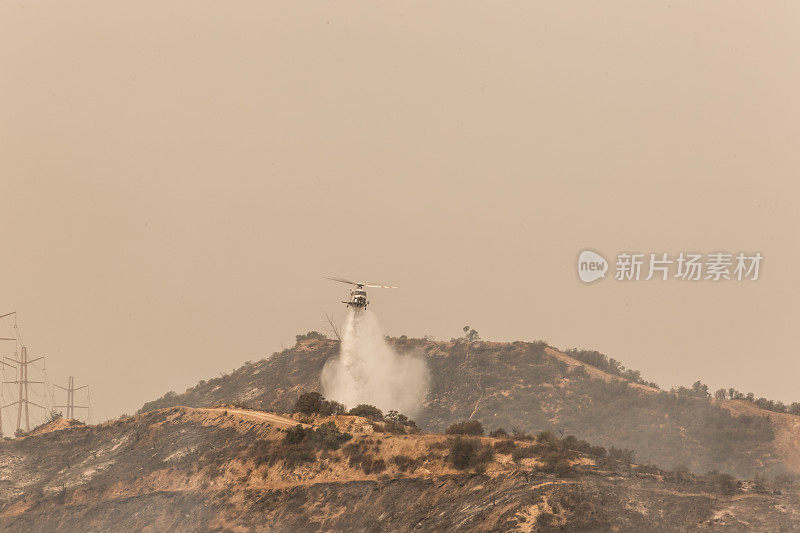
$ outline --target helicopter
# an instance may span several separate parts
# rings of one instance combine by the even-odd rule
[[[350,289],[350,300],[341,302],[355,309],[361,309],[366,310],[368,303],[365,287],[374,288],[394,289],[399,287],[374,284],[369,284],[360,282],[356,282],[341,278],[335,277],[324,277],[327,279],[349,284],[356,287]]]

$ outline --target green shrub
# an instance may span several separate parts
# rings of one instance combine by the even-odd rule
[[[283,460],[286,466],[290,468],[302,462],[311,462],[316,460],[316,450],[320,449],[333,450],[338,449],[342,443],[352,438],[351,434],[340,432],[331,421],[315,429],[311,428],[306,428],[299,424],[287,429],[283,438],[279,445],[275,446],[266,441],[255,441],[250,448],[250,453],[258,467],[264,463],[273,464],[279,460]]]
[[[309,437],[314,431],[299,425],[288,429],[279,446],[275,448],[269,453],[267,461],[272,464],[279,460],[283,460],[287,468],[291,468],[300,463],[305,462],[311,462],[316,460],[316,455]]]
[[[484,434],[484,430],[482,424],[477,420],[471,420],[452,424],[447,428],[445,433],[451,435],[465,435],[480,436]]]
[[[305,334],[296,335],[296,342],[300,342],[304,340],[326,340],[327,338],[325,335],[316,331],[310,331]]]
[[[327,400],[320,394],[316,392],[309,392],[301,395],[295,403],[293,408],[293,412],[298,412],[307,415],[320,414],[324,416],[328,416],[336,414],[340,414],[344,412],[344,406],[334,401]]]
[[[624,378],[637,383],[655,385],[654,383],[649,383],[643,379],[639,371],[626,369],[620,362],[599,352],[591,350],[585,350],[569,349],[565,353],[571,357],[589,365],[604,371]],[[579,367],[582,371],[578,370],[574,370],[575,374],[585,378],[587,373],[583,367]]]
[[[338,449],[341,444],[351,439],[352,434],[340,432],[333,422],[328,422],[321,425],[314,430],[312,436],[314,443],[323,448],[334,450]]]
[[[283,444],[289,445],[296,444],[300,443],[306,440],[308,436],[312,431],[310,428],[306,428],[299,424],[286,430],[283,440]]]
[[[477,471],[483,471],[487,463],[493,459],[494,452],[491,447],[482,445],[480,439],[472,438],[457,437],[449,439],[448,443],[449,451],[447,459],[455,468],[463,470],[469,468],[473,468]]]
[[[390,421],[412,428],[416,428],[417,426],[416,422],[413,420],[395,410],[390,410],[384,417],[387,422]]]
[[[545,454],[542,458],[542,464],[537,467],[538,470],[548,473],[552,473],[562,477],[569,475],[572,471],[572,468],[569,463],[571,455],[567,450],[562,450],[558,451],[552,451]]]
[[[359,404],[348,411],[349,415],[365,417],[366,418],[379,421],[383,420],[383,414],[381,410],[374,406],[366,404]]]

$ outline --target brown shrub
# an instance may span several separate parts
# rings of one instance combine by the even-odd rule
[[[406,455],[395,455],[389,460],[396,465],[399,471],[404,472],[412,472],[416,469],[418,465],[418,461]]]
[[[510,454],[516,449],[516,445],[514,441],[509,439],[504,439],[494,443],[494,449],[496,453]]]
[[[448,442],[449,448],[449,452],[447,459],[457,469],[462,469],[473,468],[476,472],[481,472],[485,470],[487,464],[493,459],[494,451],[490,446],[482,445],[480,439],[475,438],[471,439],[462,437],[450,438]]]
[[[470,420],[452,424],[446,429],[445,433],[451,435],[467,435],[480,436],[484,434],[484,430],[480,421],[474,420]]]

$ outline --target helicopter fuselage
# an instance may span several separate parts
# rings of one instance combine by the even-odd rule
[[[375,288],[394,289],[398,287],[376,284],[370,284],[359,282],[337,277],[326,277],[326,279],[348,284],[355,287],[350,289],[350,300],[341,302],[355,309],[361,309],[365,310],[369,304],[365,287]]]
[[[361,286],[354,289],[350,289],[351,297],[349,301],[341,301],[348,306],[357,309],[366,309],[369,303],[367,299],[367,295],[365,290]]]

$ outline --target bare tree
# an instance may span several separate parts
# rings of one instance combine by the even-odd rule
[[[337,339],[341,342],[341,338],[338,330],[332,320],[332,319],[328,313],[324,313],[324,314],[333,332]]]

